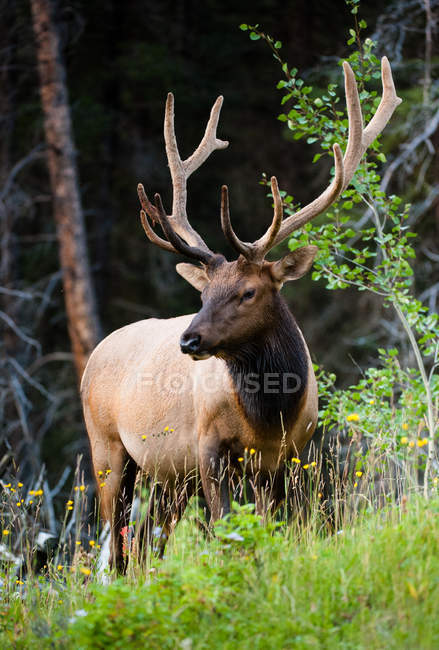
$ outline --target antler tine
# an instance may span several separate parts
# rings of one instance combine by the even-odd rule
[[[274,204],[274,214],[272,223],[266,233],[258,240],[253,245],[254,250],[253,255],[254,261],[261,261],[267,252],[272,248],[282,225],[283,215],[283,208],[282,199],[278,187],[277,178],[273,176],[271,179],[271,187]]]
[[[194,246],[190,246],[184,241],[180,237],[175,231],[164,209],[160,195],[157,192],[154,197],[158,218],[163,231],[167,238],[169,243],[175,251],[180,253],[190,258],[200,261],[205,264],[208,265],[214,255],[212,252],[204,250]]]
[[[274,241],[272,247],[280,243],[294,231],[302,226],[313,218],[327,209],[338,197],[342,191],[344,182],[344,170],[342,154],[341,150],[338,144],[334,144],[333,148],[335,164],[335,170],[334,177],[329,187],[318,197],[312,202],[293,215],[284,220],[282,223],[277,236]]]
[[[148,217],[152,220],[153,224],[160,222],[157,209],[149,200],[145,192],[143,185],[139,183],[137,187],[138,195],[142,208],[140,215],[141,222],[146,235],[150,241],[165,250],[177,253],[178,251],[167,241],[158,236],[149,224]]]
[[[251,254],[251,244],[242,242],[235,233],[232,227],[230,218],[228,194],[228,189],[226,185],[223,185],[221,191],[221,223],[223,232],[229,242],[235,249],[239,253],[243,255],[244,257],[249,258]]]
[[[158,236],[154,231],[149,224],[147,215],[143,209],[140,212],[140,217],[143,228],[147,236],[150,241],[158,246],[163,249],[171,252],[178,253],[178,251],[167,241]]]
[[[402,101],[396,94],[390,66],[387,57],[382,57],[382,73],[383,95],[377,111],[365,129],[363,129],[363,121],[358,90],[354,74],[349,64],[344,62],[345,89],[349,126],[348,142],[346,152],[342,161],[340,147],[336,143],[333,148],[335,161],[335,174],[332,183],[319,197],[296,213],[283,221],[273,245],[277,245],[294,231],[327,209],[348,186],[351,181],[360,161],[366,150],[386,126],[396,108]]]
[[[383,91],[382,97],[376,113],[364,130],[360,103],[357,85],[353,71],[347,62],[343,63],[345,79],[346,98],[349,121],[349,133],[348,144],[344,158],[345,174],[345,180],[343,190],[347,188],[365,151],[386,126],[396,108],[402,101],[396,94],[389,60],[384,56],[381,61],[381,71]]]
[[[282,200],[279,191],[276,177],[271,177],[271,186],[274,202],[274,214],[272,223],[266,233],[260,239],[253,243],[243,242],[239,239],[233,230],[231,223],[229,210],[228,191],[227,185],[222,186],[221,201],[221,222],[223,231],[226,237],[233,247],[241,254],[248,259],[257,263],[262,261],[266,253],[272,246],[275,238],[282,224],[283,212]]]
[[[216,132],[223,101],[223,96],[219,96],[212,107],[208,123],[205,130],[205,133],[199,145],[192,155],[183,162],[186,174],[186,180],[197,169],[198,169],[215,149],[226,149],[230,142],[221,140],[216,137]]]
[[[192,155],[184,161],[181,160],[175,135],[174,116],[174,97],[170,92],[167,97],[165,113],[164,130],[166,150],[173,186],[173,203],[171,221],[174,229],[189,245],[199,247],[207,252],[211,252],[201,237],[189,224],[186,211],[187,197],[187,181],[189,177],[208,157],[216,149],[225,149],[229,143],[218,139],[216,133],[223,97],[218,97],[212,108],[209,120],[203,137],[199,145]]]
[[[137,188],[139,199],[143,208],[140,212],[140,219],[145,233],[150,241],[165,250],[177,253],[178,251],[167,241],[158,236],[149,224],[148,217],[152,220],[154,226],[155,222],[159,222],[159,216],[156,208],[149,200],[145,192],[143,185],[139,183]]]

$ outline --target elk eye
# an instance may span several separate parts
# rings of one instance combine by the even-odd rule
[[[255,289],[252,289],[247,291],[242,295],[241,300],[241,302],[247,300],[251,299],[255,294]]]

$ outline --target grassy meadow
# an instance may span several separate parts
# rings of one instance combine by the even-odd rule
[[[99,569],[100,543],[96,530],[79,523],[66,531],[75,514],[86,511],[88,487],[79,483],[66,504],[64,531],[44,565],[35,571],[36,556],[28,528],[22,531],[22,551],[26,561],[20,568],[6,559],[4,549],[12,535],[3,528],[2,597],[0,608],[0,644],[2,648],[196,648],[436,648],[439,643],[439,622],[436,609],[439,593],[439,496],[433,480],[428,500],[405,481],[406,492],[398,499],[377,493],[376,475],[357,470],[327,498],[332,505],[329,510],[320,489],[320,466],[314,462],[302,466],[295,461],[288,466],[289,477],[293,482],[300,472],[308,474],[303,507],[286,525],[283,515],[265,520],[255,514],[253,504],[235,505],[231,514],[215,525],[215,535],[204,533],[199,524],[202,514],[194,499],[167,546],[164,559],[149,557],[146,567],[140,568],[133,553],[125,578]],[[44,492],[23,497],[19,508],[34,512],[35,522],[44,503]],[[16,491],[22,488],[12,485],[3,489],[3,504],[17,509]],[[422,457],[422,448],[406,447],[413,464]]]

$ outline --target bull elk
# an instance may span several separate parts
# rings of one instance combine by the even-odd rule
[[[150,319],[132,323],[110,334],[95,349],[88,362],[81,385],[82,400],[103,516],[112,523],[112,564],[123,570],[121,527],[126,524],[123,501],[131,501],[136,467],[153,478],[161,497],[153,499],[156,519],[164,540],[182,514],[189,497],[195,493],[203,494],[213,521],[229,511],[229,487],[227,473],[240,471],[245,448],[258,450],[258,477],[279,473],[286,457],[297,456],[315,431],[318,405],[316,380],[305,340],[279,291],[284,283],[302,277],[310,268],[318,248],[306,245],[276,261],[264,260],[269,251],[331,205],[348,186],[365,151],[383,129],[398,104],[389,62],[382,58],[383,95],[377,112],[364,129],[356,80],[348,63],[344,63],[345,88],[349,125],[348,141],[344,157],[338,144],[334,144],[335,173],[331,184],[319,197],[293,215],[283,219],[283,205],[275,176],[270,180],[275,212],[267,232],[253,243],[240,241],[231,226],[227,186],[221,188],[221,223],[224,234],[240,256],[230,263],[223,255],[212,252],[190,224],[186,215],[187,179],[215,150],[227,148],[228,143],[217,138],[216,131],[223,98],[219,97],[214,104],[203,139],[189,159],[181,160],[174,131],[174,97],[169,93],[165,108],[164,135],[173,188],[172,215],[168,216],[157,193],[152,204],[139,184],[142,226],[150,241],[164,250],[183,255],[200,264],[178,263],[177,272],[201,293],[202,307],[198,313],[164,320]],[[151,510],[137,534],[151,543]],[[159,222],[165,238],[159,236],[152,227]]]

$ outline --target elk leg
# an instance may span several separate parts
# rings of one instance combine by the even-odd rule
[[[229,466],[228,459],[219,453],[218,448],[202,438],[199,442],[200,473],[204,497],[210,510],[211,522],[213,522],[230,512],[229,477]]]
[[[99,493],[102,517],[110,523],[111,529],[110,552],[110,566],[122,574],[126,571],[126,560],[123,555],[123,541],[121,531],[124,526],[128,525],[129,517],[129,511],[132,501],[137,466],[127,453],[120,440],[111,440],[105,444],[99,440],[92,448],[92,460]]]
[[[164,552],[167,541],[181,518],[194,489],[190,482],[185,482],[181,485],[175,484],[172,488],[155,483],[152,485],[147,514],[136,535],[135,546],[138,550],[138,557],[142,563],[145,559],[149,548],[159,557],[163,557]]]

